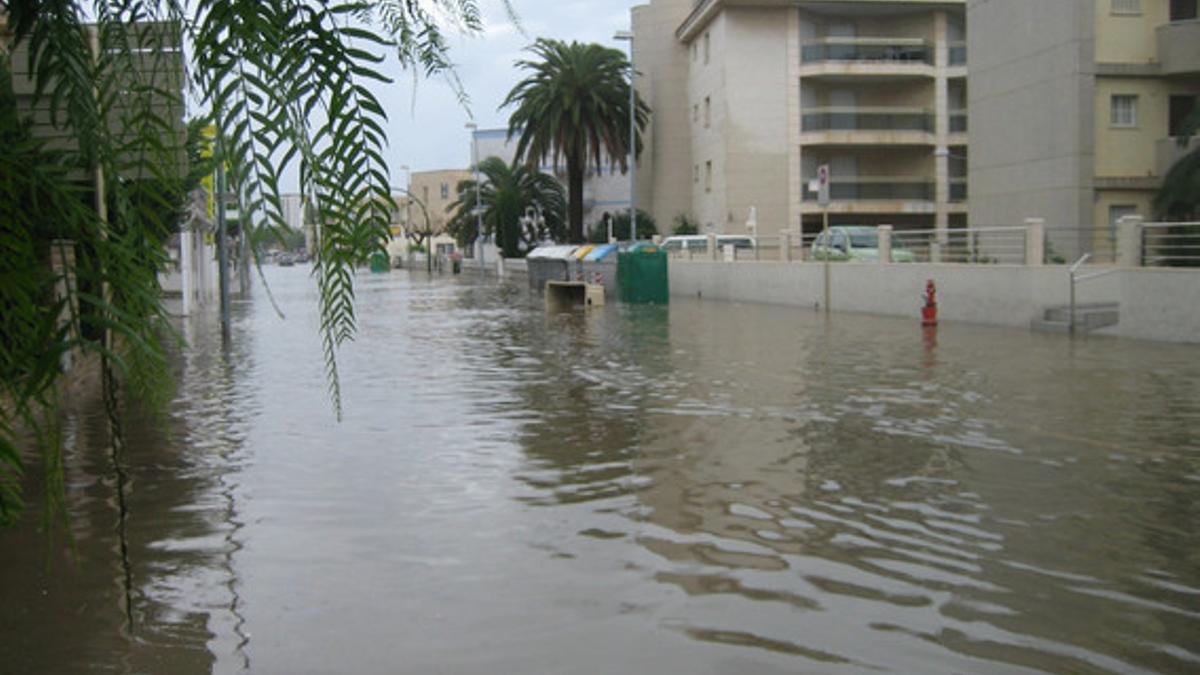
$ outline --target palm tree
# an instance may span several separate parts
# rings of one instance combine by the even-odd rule
[[[528,246],[548,234],[557,238],[562,235],[563,214],[567,208],[562,186],[553,176],[530,168],[515,160],[511,165],[496,157],[490,157],[479,163],[478,169],[482,178],[477,202],[475,180],[461,181],[457,187],[457,199],[446,209],[453,214],[447,228],[461,246],[468,246],[477,237],[476,202],[482,205],[482,219],[484,234],[494,234],[505,257],[520,257],[522,241]],[[527,230],[521,226],[522,218],[531,210],[541,214],[540,230]]]
[[[549,157],[556,167],[560,158],[565,160],[569,198],[569,237],[572,242],[583,242],[583,182],[585,169],[592,161],[599,172],[605,160],[627,172],[630,128],[629,81],[630,63],[620,51],[597,44],[566,43],[541,37],[530,49],[538,60],[519,60],[516,65],[530,73],[511,90],[501,107],[517,105],[509,120],[508,138],[520,134],[515,156],[532,168]],[[647,121],[649,109],[639,98],[636,105],[637,151],[641,149],[640,133]]]

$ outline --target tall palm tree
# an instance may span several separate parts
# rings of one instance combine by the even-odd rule
[[[569,236],[572,242],[583,242],[583,184],[585,169],[590,162],[600,171],[605,161],[626,171],[630,130],[629,89],[628,76],[632,65],[620,51],[597,44],[566,43],[541,37],[530,49],[537,59],[517,61],[517,66],[530,73],[509,92],[501,107],[516,106],[509,120],[508,138],[520,134],[515,156],[532,168],[548,158],[557,166],[560,159],[565,160],[568,189]],[[640,133],[647,121],[649,109],[639,98],[636,105],[637,151],[641,149]]]
[[[474,210],[477,203],[481,204],[484,234],[494,234],[505,257],[520,257],[522,241],[528,246],[546,235],[561,236],[563,220],[566,204],[562,186],[554,176],[530,168],[515,160],[510,165],[495,156],[481,161],[478,167],[481,177],[478,200],[476,196],[476,183],[472,180],[461,181],[457,187],[457,199],[446,209],[453,214],[447,229],[464,248],[476,239],[478,229]],[[530,231],[522,227],[521,219],[531,210],[540,214],[539,231]]]

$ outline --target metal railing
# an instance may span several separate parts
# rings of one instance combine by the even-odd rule
[[[932,64],[933,59],[932,51],[923,39],[917,38],[828,38],[818,42],[801,45],[801,63],[840,62],[896,63]]]
[[[935,199],[936,187],[933,179],[924,177],[842,177],[830,183],[830,198],[834,201],[853,201],[888,200],[911,201],[931,201]],[[819,193],[812,191],[805,182],[802,198],[805,201],[816,201]]]
[[[961,228],[892,231],[891,240],[892,262],[933,262],[967,264],[1025,264],[1027,227],[1011,227]],[[780,235],[738,236],[743,241],[737,244],[718,244],[716,253],[708,251],[707,242],[691,242],[688,248],[667,248],[668,257],[675,260],[742,262],[798,262],[818,259],[813,255],[813,244],[821,234],[820,228],[811,228],[800,233],[792,232],[786,237]],[[864,263],[871,258],[863,258]]]
[[[934,128],[934,118],[929,110],[916,108],[859,107],[824,107],[807,109],[802,112],[802,128],[803,132],[820,131],[909,131],[932,132]]]
[[[1183,222],[1179,223],[1143,223],[1141,229],[1141,264],[1145,266],[1162,267],[1200,267],[1200,222]]]
[[[1019,227],[980,227],[919,230],[897,230],[892,235],[893,257],[900,250],[911,252],[916,262],[929,262],[979,264],[1026,264],[1027,228]]]
[[[1068,327],[1069,333],[1074,334],[1078,320],[1077,301],[1077,284],[1105,276],[1118,271],[1117,267],[1082,275],[1078,274],[1079,268],[1091,258],[1091,253],[1084,253],[1069,269],[1070,285]]]
[[[1089,264],[1113,264],[1117,262],[1118,253],[1117,230],[1108,224],[1098,225],[1066,226],[1056,223],[1048,223],[1046,227],[1046,240],[1044,248],[1046,264],[1070,264],[1070,258],[1086,252],[1090,255]]]

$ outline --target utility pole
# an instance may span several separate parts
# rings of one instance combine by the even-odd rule
[[[464,126],[472,132],[472,156],[475,197],[475,210],[477,229],[477,239],[479,247],[479,267],[481,276],[485,274],[484,251],[484,244],[482,228],[481,188],[479,180],[477,138],[477,123],[469,122]]]
[[[224,159],[223,145],[219,131],[215,142],[217,146],[216,187],[217,213],[218,227],[217,238],[219,273],[220,310],[223,346],[227,347],[231,344],[230,310],[227,230],[225,201],[226,195]]]
[[[636,98],[635,83],[636,71],[634,65],[634,34],[630,31],[619,31],[614,36],[615,40],[627,40],[629,44],[630,77],[629,82],[630,93],[629,102],[629,163],[630,185],[630,211],[631,243],[637,241],[637,222],[635,202],[636,182]]]

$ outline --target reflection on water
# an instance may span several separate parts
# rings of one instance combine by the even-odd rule
[[[612,305],[594,312],[550,315],[522,288],[398,273],[361,279],[361,337],[342,357],[347,419],[338,426],[329,408],[306,269],[269,269],[286,322],[259,299],[239,307],[233,352],[223,356],[210,320],[185,324],[194,347],[175,360],[178,394],[166,420],[141,419],[130,426],[130,525],[134,626],[124,627],[120,563],[102,409],[84,404],[67,421],[71,508],[80,566],[58,559],[49,574],[33,514],[26,529],[0,534],[0,583],[7,610],[0,618],[0,662],[18,672],[1032,672],[1190,672],[1200,669],[1200,377],[1196,348],[1033,335],[1026,332],[950,325],[932,334],[907,321],[682,300],[667,308]]]

